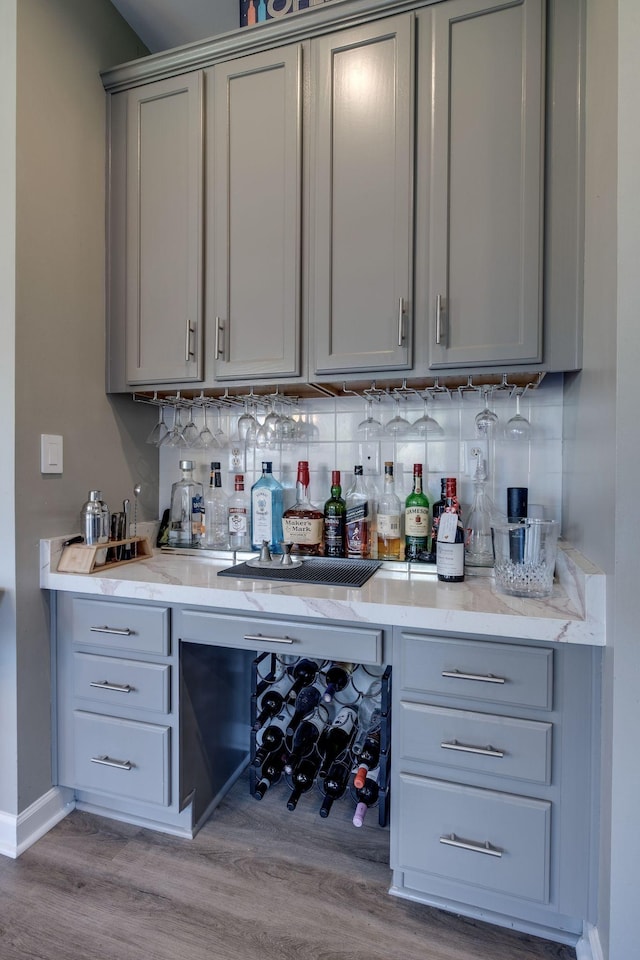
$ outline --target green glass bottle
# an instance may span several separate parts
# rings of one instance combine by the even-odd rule
[[[405,560],[412,561],[423,559],[428,549],[429,533],[429,501],[422,489],[422,464],[414,464],[413,471],[413,488],[405,502]]]
[[[345,557],[345,518],[346,510],[345,501],[341,495],[342,489],[340,483],[340,471],[332,470],[331,495],[324,505],[324,556],[334,558]]]

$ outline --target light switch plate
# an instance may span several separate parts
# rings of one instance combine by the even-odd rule
[[[41,473],[46,474],[63,474],[63,437],[60,435],[43,435],[41,437]]]

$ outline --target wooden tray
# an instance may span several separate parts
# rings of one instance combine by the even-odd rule
[[[57,572],[64,572],[90,574],[107,570],[121,565],[138,561],[152,556],[152,550],[146,537],[138,536],[115,541],[110,541],[106,544],[87,545],[83,544],[72,544],[64,548],[57,568]],[[135,543],[135,556],[125,560],[111,560],[100,565],[96,565],[96,558],[99,552],[122,546]]]

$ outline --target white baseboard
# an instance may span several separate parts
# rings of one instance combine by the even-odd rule
[[[593,925],[586,923],[584,933],[577,943],[575,948],[576,952],[576,960],[604,960],[604,956],[601,945],[597,928]]]
[[[18,815],[12,815],[0,811],[0,854],[15,859],[72,811],[75,807],[74,792],[66,788],[54,787]]]

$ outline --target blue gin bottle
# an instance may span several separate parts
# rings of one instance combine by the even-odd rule
[[[283,487],[272,475],[272,461],[262,461],[262,475],[251,488],[251,518],[252,548],[257,550],[261,549],[264,539],[268,542],[271,553],[282,553],[280,542],[283,538],[282,527],[283,501]]]

